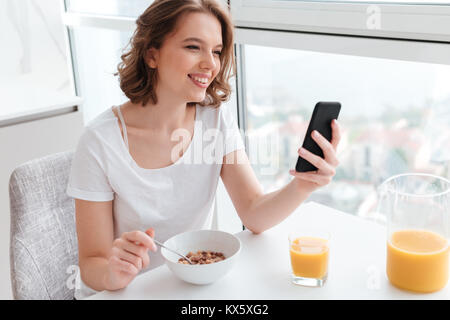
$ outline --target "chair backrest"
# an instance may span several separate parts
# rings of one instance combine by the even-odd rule
[[[74,288],[71,284],[70,278],[78,264],[78,252],[75,219],[75,211],[74,200],[65,194],[74,151],[66,151],[30,161],[21,165],[14,170],[10,178],[9,186],[11,221],[11,231],[10,254],[12,292],[15,299],[74,299]]]

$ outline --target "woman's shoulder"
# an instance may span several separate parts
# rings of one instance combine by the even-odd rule
[[[110,140],[110,138],[113,134],[115,129],[115,119],[116,119],[111,106],[96,116],[92,119],[88,121],[84,128],[82,135],[82,139],[87,143],[89,143],[89,141],[96,140],[100,139],[101,140],[105,139]]]
[[[223,105],[223,104],[218,107],[206,106],[202,106],[198,105],[201,111],[201,115],[202,119],[209,120],[213,121],[213,123],[217,123],[217,121],[224,121],[222,120],[227,119],[231,116],[232,118],[232,113],[231,106],[229,105]]]
[[[113,112],[113,108],[115,107],[109,107],[97,115],[86,124],[86,127],[88,127],[91,129],[96,129],[100,127],[109,126],[114,123],[114,121],[116,118],[114,113]]]
[[[200,117],[203,123],[204,128],[211,129],[217,129],[223,131],[231,129],[235,129],[237,121],[236,117],[233,113],[235,112],[233,106],[229,104],[223,104],[218,107],[204,106],[200,106],[202,112]]]

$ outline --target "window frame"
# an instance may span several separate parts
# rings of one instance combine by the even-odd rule
[[[432,63],[450,65],[450,47],[447,43],[391,39],[386,39],[337,35],[330,35],[305,33],[299,32],[242,28],[239,27],[235,29],[235,42],[237,46],[248,44],[309,51],[338,54],[389,59],[406,61]]]
[[[416,40],[433,41],[450,43],[450,5],[438,4],[395,4],[360,2],[356,3],[342,2],[286,1],[256,0],[230,0],[231,12],[236,26],[260,29],[267,29],[343,35]],[[375,25],[368,25],[368,17],[379,12],[379,28]]]
[[[12,126],[24,123],[67,114],[80,111],[82,107],[83,99],[78,96],[77,93],[76,82],[73,64],[72,53],[70,46],[70,37],[67,28],[63,34],[68,60],[67,67],[69,72],[69,76],[73,80],[69,83],[74,94],[65,101],[57,103],[52,103],[42,108],[31,108],[31,109],[18,112],[12,111],[5,115],[0,115],[0,128]],[[65,0],[60,0],[60,14],[63,18],[64,16],[66,8]],[[63,20],[63,27],[66,27]]]

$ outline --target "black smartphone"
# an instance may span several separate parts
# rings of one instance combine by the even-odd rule
[[[324,158],[323,152],[319,145],[312,139],[311,134],[315,129],[329,141],[331,141],[332,135],[331,126],[331,122],[333,119],[337,119],[342,105],[338,102],[318,102],[314,108],[310,122],[302,146],[314,154]],[[296,172],[305,172],[318,170],[313,164],[312,164],[299,156],[297,161],[296,168]]]

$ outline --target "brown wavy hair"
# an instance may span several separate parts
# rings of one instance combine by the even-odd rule
[[[197,104],[207,106],[219,107],[222,102],[230,100],[231,88],[228,82],[230,78],[236,74],[236,68],[233,50],[233,25],[228,6],[220,0],[155,0],[136,20],[137,27],[125,49],[129,46],[129,50],[120,56],[122,61],[118,64],[118,71],[114,75],[119,75],[120,88],[132,103],[145,105],[150,101],[155,105],[158,100],[154,89],[157,82],[157,70],[149,67],[145,61],[146,51],[151,48],[160,49],[167,35],[174,31],[178,19],[182,14],[196,12],[211,14],[217,18],[221,25],[223,47],[220,56],[221,68],[216,77],[206,90],[206,98]],[[194,106],[197,102],[189,102],[188,105]]]

